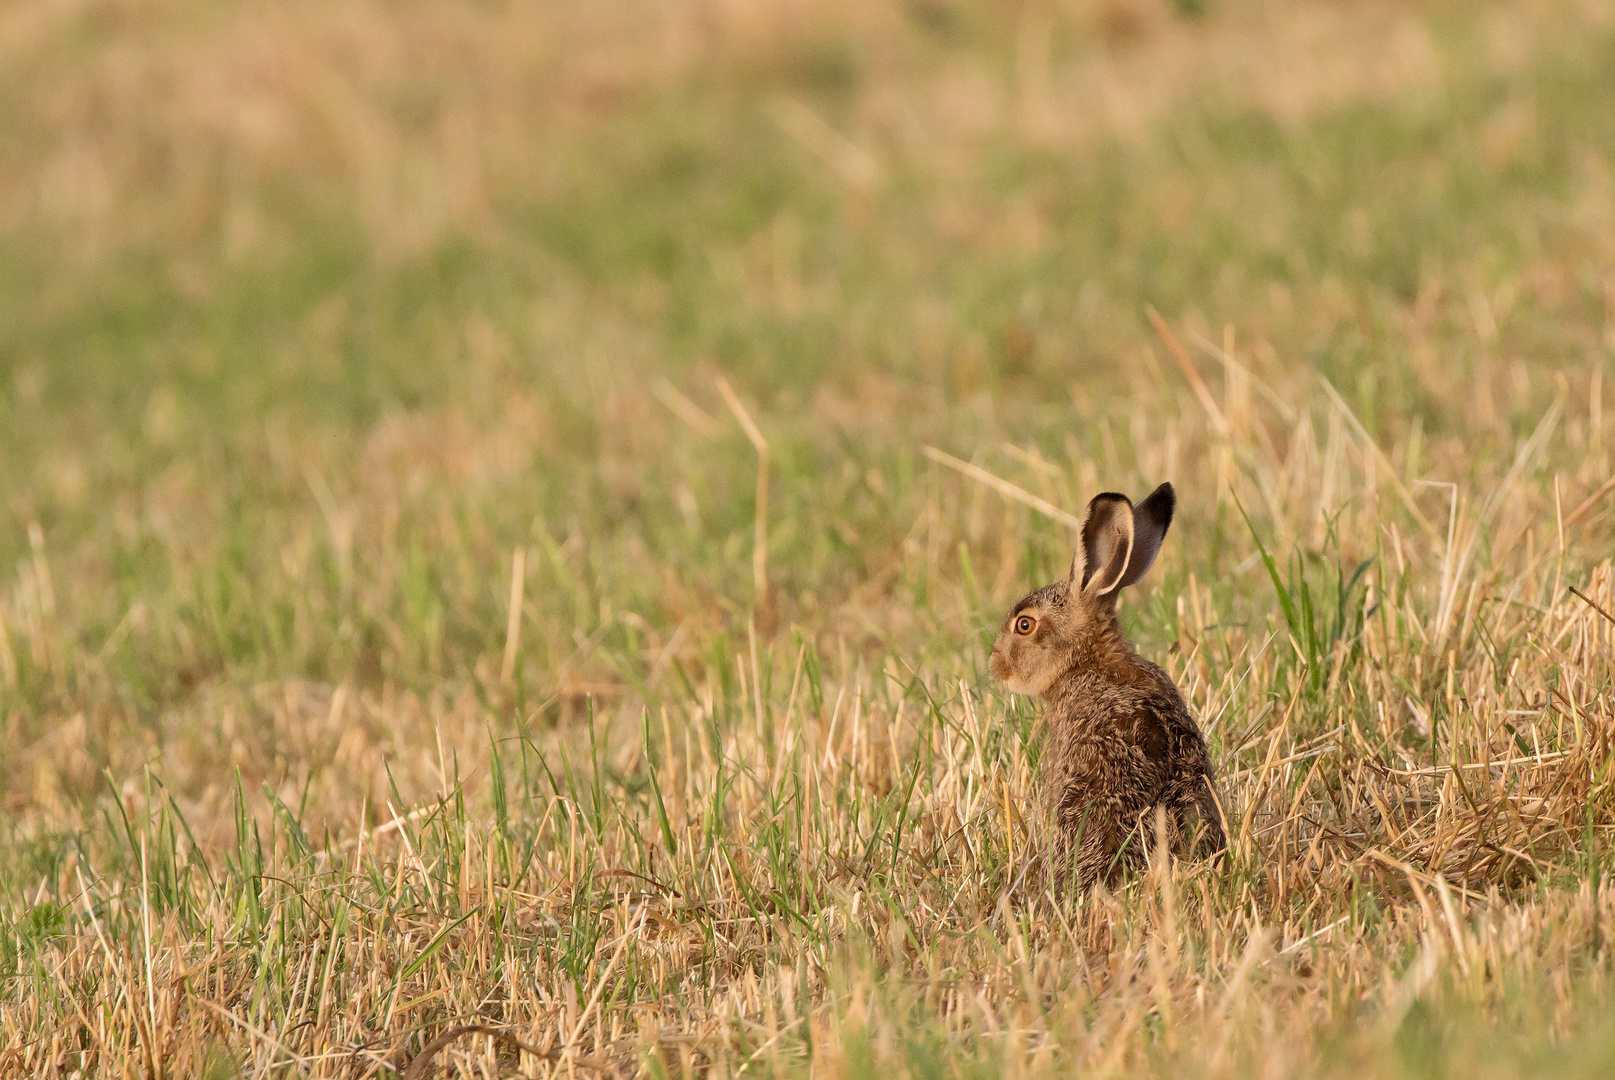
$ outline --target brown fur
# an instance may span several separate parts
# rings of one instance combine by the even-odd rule
[[[1138,507],[1114,492],[1097,496],[1090,504],[1070,577],[1032,592],[1010,610],[992,650],[989,667],[1010,689],[1042,699],[1049,733],[1044,755],[1043,790],[1058,831],[1054,862],[1061,877],[1073,875],[1084,889],[1101,880],[1110,885],[1141,865],[1156,842],[1156,810],[1163,810],[1172,854],[1210,856],[1225,848],[1225,832],[1205,742],[1176,685],[1159,666],[1141,657],[1123,635],[1115,607],[1119,590],[1147,572],[1169,525],[1175,501],[1171,487],[1165,483]],[[1023,619],[1034,620],[1029,633]]]

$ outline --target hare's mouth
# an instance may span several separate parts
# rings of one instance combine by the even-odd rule
[[[1039,695],[1040,690],[1023,679],[1013,677],[1001,679],[1005,688],[1012,693],[1035,697]]]

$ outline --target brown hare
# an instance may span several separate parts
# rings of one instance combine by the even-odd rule
[[[1143,577],[1154,561],[1173,517],[1176,496],[1165,482],[1137,506],[1118,493],[1101,493],[1090,502],[1069,577],[1030,593],[1009,611],[992,649],[989,668],[1011,691],[1043,699],[1048,730],[1042,782],[1057,831],[1053,865],[1061,879],[1075,878],[1083,889],[1101,881],[1111,885],[1142,864],[1156,843],[1156,808],[1163,810],[1173,854],[1211,856],[1226,846],[1223,822],[1205,742],[1175,683],[1159,666],[1141,657],[1124,636],[1115,610],[1119,590]]]

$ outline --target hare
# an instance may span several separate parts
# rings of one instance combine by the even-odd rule
[[[1141,579],[1155,560],[1174,514],[1175,494],[1165,482],[1137,506],[1118,493],[1101,493],[1090,502],[1069,577],[1028,594],[1009,611],[992,649],[989,667],[1009,690],[1042,699],[1048,731],[1041,785],[1057,830],[1053,865],[1061,879],[1074,875],[1084,890],[1100,880],[1110,885],[1143,864],[1157,837],[1156,814],[1163,810],[1172,854],[1210,856],[1226,847],[1223,819],[1204,740],[1177,686],[1159,666],[1141,657],[1124,636],[1115,610],[1119,590]]]

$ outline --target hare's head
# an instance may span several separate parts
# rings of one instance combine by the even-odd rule
[[[1165,482],[1137,506],[1119,493],[1101,493],[1090,502],[1069,577],[1028,594],[1011,609],[999,632],[990,657],[989,668],[1012,691],[1040,697],[1064,674],[1080,664],[1099,642],[1117,638],[1115,607],[1120,589],[1141,579],[1155,560],[1172,519],[1176,499],[1171,484]]]

